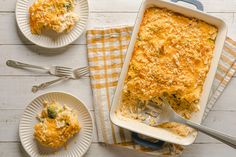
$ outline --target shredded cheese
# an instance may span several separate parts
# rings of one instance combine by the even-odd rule
[[[201,95],[204,82],[210,67],[212,57],[215,44],[215,40],[217,33],[217,29],[213,26],[203,21],[193,18],[186,17],[166,9],[154,7],[146,10],[142,21],[134,49],[133,55],[131,59],[122,95],[122,104],[119,110],[123,116],[139,119],[137,106],[138,102],[154,101],[158,105],[162,105],[161,97],[165,96],[174,110],[179,114],[186,118],[190,118],[192,113],[200,110],[198,103]],[[162,125],[170,128],[180,135],[186,136],[189,131],[184,132],[182,127],[177,127],[175,123]]]
[[[73,136],[80,131],[80,126],[78,120],[78,116],[76,112],[67,106],[66,105],[62,106],[57,103],[53,102],[50,103],[46,102],[44,104],[44,108],[38,117],[38,119],[41,121],[35,125],[34,128],[34,135],[37,140],[38,141],[43,145],[47,147],[57,148],[62,146],[66,144],[67,140]]]
[[[30,24],[30,26],[32,34],[41,34],[43,29],[47,28],[53,30],[58,33],[66,32],[70,32],[75,25],[78,20],[78,16],[75,12],[74,14],[75,1],[73,0],[36,0],[34,4],[29,8]]]

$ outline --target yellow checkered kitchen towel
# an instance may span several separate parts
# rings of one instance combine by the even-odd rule
[[[87,31],[87,41],[88,59],[90,68],[91,80],[91,84],[93,93],[95,114],[96,123],[98,132],[98,141],[103,143],[117,145],[151,153],[157,155],[161,155],[165,154],[174,155],[181,153],[183,149],[181,146],[166,143],[163,148],[159,150],[155,150],[147,149],[133,143],[131,137],[131,135],[129,131],[118,127],[112,124],[109,118],[109,114],[111,102],[115,91],[118,79],[124,60],[131,35],[132,31],[132,27],[123,27],[121,28],[105,29],[95,30],[91,30]],[[218,67],[217,73],[212,87],[212,91],[209,100],[204,117],[205,118],[210,110],[225,88],[234,74],[236,69],[236,42],[228,38],[227,38]]]

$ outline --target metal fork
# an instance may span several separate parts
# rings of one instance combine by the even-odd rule
[[[89,72],[89,66],[85,66],[85,67],[78,68],[73,71],[73,77],[74,79],[78,79],[85,76],[88,76]]]
[[[150,107],[152,107],[152,111],[156,112],[155,116],[151,116],[156,119],[156,124],[160,125],[161,124],[167,122],[176,122],[187,125],[195,129],[224,143],[236,149],[236,138],[235,136],[231,136],[227,134],[217,131],[206,126],[201,125],[186,119],[177,114],[172,108],[168,101],[165,97],[162,97],[163,104],[160,106],[156,107],[156,111],[154,108],[155,108],[153,104],[151,104],[147,103],[146,105]],[[146,123],[150,123],[148,122],[146,121]]]
[[[8,60],[6,63],[8,66],[16,68],[32,68],[37,69],[44,70],[50,74],[52,75],[59,76],[69,76],[73,75],[73,73],[72,68],[60,66],[54,66],[46,67],[34,65],[24,63],[12,60]]]
[[[89,72],[89,68],[87,65],[86,67],[82,67],[74,70],[73,73],[73,75],[69,76],[61,77],[54,80],[43,83],[39,85],[36,85],[32,86],[32,92],[34,93],[38,91],[39,90],[47,88],[49,86],[61,81],[65,81],[69,79],[80,79],[82,77],[86,76]]]
[[[61,77],[54,80],[43,83],[39,84],[41,85],[36,85],[32,86],[32,92],[35,93],[39,90],[46,88],[51,85],[56,83],[60,81],[65,81],[71,78],[64,76],[66,77]]]

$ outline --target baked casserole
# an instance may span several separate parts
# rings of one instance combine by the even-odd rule
[[[34,135],[37,141],[41,144],[47,147],[56,148],[63,146],[65,146],[67,141],[77,133],[79,132],[81,127],[80,126],[78,121],[78,117],[77,113],[66,105],[62,106],[59,104],[55,102],[44,102],[44,107],[42,111],[37,117],[39,119],[39,123],[37,123],[34,127]]]
[[[185,16],[163,8],[152,7],[147,9],[144,14],[142,22],[140,26],[138,36],[134,47],[134,51],[130,63],[129,68],[122,93],[122,102],[117,112],[126,117],[145,121],[147,116],[142,114],[142,111],[146,110],[145,106],[149,103],[155,104],[157,106],[163,104],[162,98],[165,97],[174,110],[183,117],[188,119],[191,118],[191,114],[200,110],[198,103],[202,92],[204,82],[210,67],[212,57],[215,45],[215,41],[217,34],[217,28],[205,22],[195,18],[190,18]],[[186,126],[172,122],[171,122],[160,125],[159,127],[168,128],[179,135],[186,136],[193,130]],[[156,126],[155,121],[149,121],[149,125]]]
[[[70,32],[75,25],[78,20],[78,15],[74,12],[75,4],[75,0],[36,0],[34,4],[29,8],[30,26],[32,34],[41,34],[43,29],[50,29],[58,33],[66,32]]]

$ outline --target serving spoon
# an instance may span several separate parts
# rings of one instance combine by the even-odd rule
[[[207,127],[200,124],[195,123],[182,117],[174,111],[165,98],[162,98],[163,102],[163,104],[158,110],[156,119],[156,123],[159,125],[166,122],[175,122],[190,126],[191,127],[212,137],[236,149],[236,137],[228,135],[223,133]],[[153,109],[153,105],[151,105],[152,107]],[[148,104],[147,105],[148,107]]]

